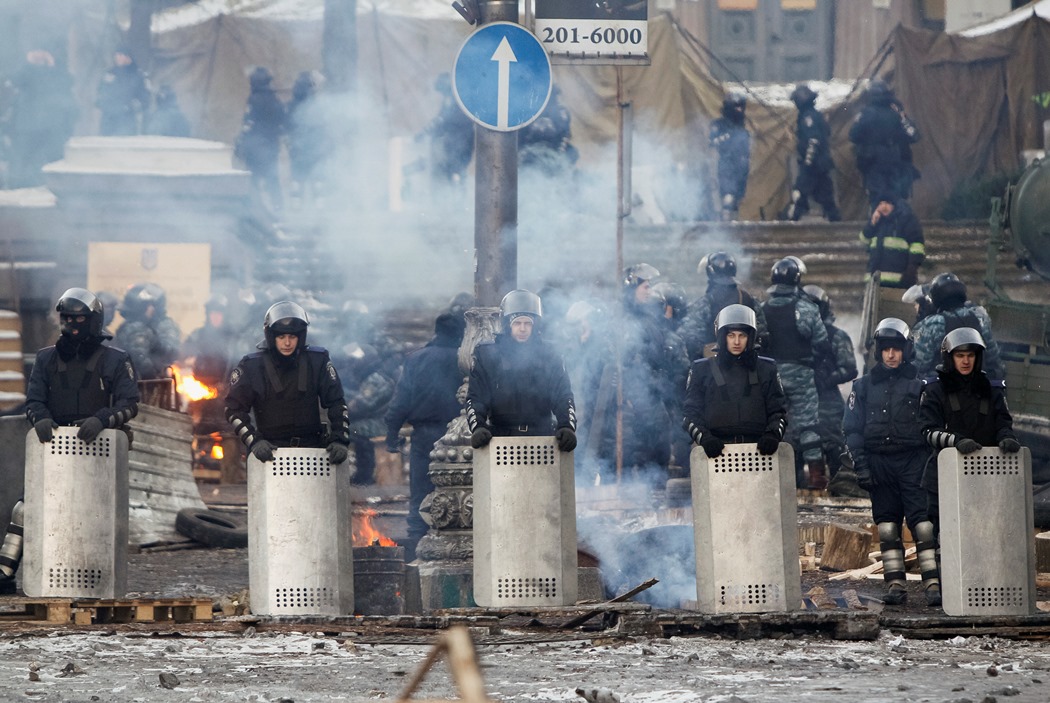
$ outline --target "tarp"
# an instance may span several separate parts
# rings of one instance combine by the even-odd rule
[[[989,34],[968,37],[898,27],[891,39],[892,69],[890,82],[923,136],[914,149],[914,160],[922,172],[922,179],[915,184],[914,205],[921,216],[937,216],[940,205],[960,181],[1001,173],[1014,173],[1022,167],[1022,150],[1043,148],[1043,122],[1050,118],[1050,76],[1043,68],[1050,60],[1050,22],[1035,15]]]

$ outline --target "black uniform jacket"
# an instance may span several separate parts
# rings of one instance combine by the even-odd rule
[[[714,358],[694,361],[690,372],[684,408],[686,430],[698,437],[689,426],[690,422],[701,434],[712,433],[726,443],[756,442],[761,435],[768,433],[782,440],[786,426],[787,401],[775,363],[770,359],[747,352],[736,357],[722,351]]]
[[[60,354],[56,346],[44,347],[37,354],[28,384],[26,404],[27,417],[32,424],[49,417],[60,425],[70,425],[91,416],[97,417],[105,428],[118,428],[137,414],[137,404],[139,400],[138,379],[128,354],[119,348],[98,344],[81,344],[79,349],[71,354]]]
[[[234,430],[248,448],[261,438],[279,445],[322,447],[328,441],[349,444],[348,415],[341,382],[326,349],[308,346],[290,358],[281,358],[269,349],[244,356],[231,374],[226,402],[226,415]],[[320,415],[319,403],[327,412],[329,435],[326,439]],[[253,410],[255,420],[254,424],[251,415]]]
[[[920,411],[920,421],[923,433],[930,445],[937,449],[953,446],[959,437],[971,438],[984,446],[995,446],[1005,438],[1015,438],[1012,426],[1012,417],[1007,404],[1003,381],[989,379],[983,372],[979,371],[964,377],[953,371],[948,372],[939,366],[937,379],[928,380],[922,399]]]
[[[493,343],[479,344],[475,350],[475,362],[470,374],[467,398],[467,419],[471,431],[486,425],[497,436],[523,435],[532,436],[551,435],[555,428],[568,427],[575,431],[576,423],[573,393],[562,360],[552,347],[534,336],[525,342],[518,342],[508,335],[499,334]]]
[[[891,369],[880,363],[868,374],[853,382],[852,391],[847,402],[843,420],[843,430],[850,452],[858,466],[866,466],[868,453],[885,454],[905,452],[925,452],[927,448],[919,423],[919,406],[924,384],[917,376],[917,369],[910,362],[903,362],[897,369]]]

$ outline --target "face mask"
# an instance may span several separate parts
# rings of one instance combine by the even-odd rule
[[[85,316],[82,322],[76,322],[76,316],[67,316],[63,315],[61,318],[61,325],[60,330],[62,335],[75,340],[83,340],[91,337],[91,316]]]

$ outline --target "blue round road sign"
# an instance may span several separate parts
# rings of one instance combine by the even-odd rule
[[[513,131],[528,125],[540,115],[548,102],[552,86],[551,67],[547,53],[535,36],[518,24],[507,22],[497,22],[482,26],[468,37],[457,54],[453,72],[453,90],[460,107],[478,124],[496,131]]]

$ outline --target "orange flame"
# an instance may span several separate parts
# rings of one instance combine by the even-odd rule
[[[224,457],[224,452],[221,444],[213,444],[210,453],[212,459],[218,460],[222,460]]]
[[[359,511],[355,511],[353,518],[352,543],[354,547],[377,546],[392,547],[398,545],[395,541],[381,533],[373,524],[373,519],[379,514],[373,509],[366,509]]]
[[[177,366],[173,365],[172,368],[176,383],[176,391],[181,394],[185,395],[190,401],[196,401],[212,399],[218,397],[218,389],[210,387],[194,378],[193,374],[184,370]]]

